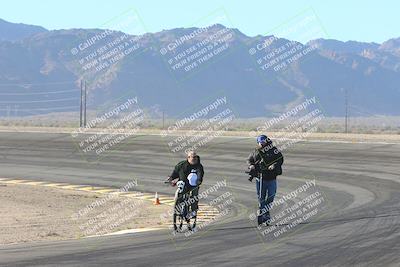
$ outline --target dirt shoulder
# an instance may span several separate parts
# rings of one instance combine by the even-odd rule
[[[16,184],[5,184],[0,181],[0,214],[1,218],[0,229],[0,245],[15,243],[49,240],[61,240],[109,233],[127,229],[148,228],[160,228],[160,215],[169,211],[170,207],[165,205],[155,206],[149,201],[119,196],[110,197],[109,195],[39,186]]]
[[[315,132],[303,133],[277,132],[267,132],[266,134],[272,138],[287,138],[300,139],[312,141],[318,140],[327,141],[365,142],[383,142],[400,143],[400,134],[365,134],[347,133],[349,134],[341,133],[323,133]],[[79,137],[79,131],[75,128],[45,127],[22,127],[0,126],[0,132],[34,132],[65,133],[77,134]],[[217,134],[220,136],[247,137],[253,137],[262,132],[246,131],[226,131]],[[153,134],[161,134],[163,130],[151,129],[140,129],[136,134],[142,135]],[[85,131],[85,133],[92,134],[98,132],[113,132],[106,129],[100,129],[89,129]],[[167,132],[167,135],[184,135],[190,133],[190,131],[178,130],[179,131]],[[129,130],[119,129],[119,132],[129,132]]]

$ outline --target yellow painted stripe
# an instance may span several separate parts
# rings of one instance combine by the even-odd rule
[[[2,181],[2,183],[11,184],[15,184],[15,182],[14,182],[11,180],[12,181],[8,180],[4,180],[6,181]]]
[[[201,214],[205,214],[203,213],[212,214],[217,214],[220,212],[213,211],[209,211],[202,209],[201,213],[199,210],[200,215]]]
[[[27,182],[29,182],[29,180],[8,180],[3,182],[11,184],[17,184]]]
[[[40,185],[45,183],[46,182],[42,182],[38,181],[40,182],[31,181],[31,182],[24,183],[27,185]]]
[[[212,218],[217,216],[215,215],[202,215],[198,214],[198,217],[207,218]]]
[[[74,189],[81,186],[77,185],[66,185],[64,186],[60,186],[60,188],[67,189]]]
[[[115,189],[99,189],[101,190],[96,190],[96,192],[101,193],[106,193],[116,191]]]
[[[57,187],[65,185],[66,184],[58,183],[51,183],[47,184],[43,184],[43,186],[52,187]]]
[[[119,195],[122,193],[118,191],[112,191],[114,192],[109,192],[109,194],[114,194],[112,195],[116,194],[114,195]]]
[[[102,188],[97,187],[88,186],[84,187],[76,188],[78,190],[89,191],[93,191],[101,189]]]
[[[140,195],[133,193],[121,193],[120,196],[125,197],[133,198],[136,199],[143,200],[143,199]]]
[[[148,199],[154,199],[154,196],[143,196],[139,198]]]
[[[138,195],[137,198],[146,199],[146,198],[150,198],[150,196],[142,195]]]
[[[138,194],[134,192],[119,192],[120,195],[125,196],[132,196]]]
[[[133,193],[127,193],[123,195],[126,196],[134,198],[141,199],[142,197],[143,196],[139,193],[135,193],[131,192]]]
[[[22,184],[42,186],[53,187],[64,189],[71,189],[80,191],[84,191],[108,194],[116,194],[122,196],[154,201],[156,195],[152,193],[128,192],[121,192],[114,188],[101,187],[97,187],[85,185],[76,185],[64,183],[55,183],[38,181],[17,179],[1,178],[0,179],[1,182],[11,184]],[[197,222],[202,223],[210,221],[214,219],[217,214],[221,213],[216,209],[206,204],[199,204],[199,209]],[[160,203],[166,205],[173,206],[175,202],[174,198],[168,195],[159,195]],[[166,222],[165,225],[170,225],[170,222]]]
[[[174,201],[174,199],[170,198],[159,198],[160,201]]]

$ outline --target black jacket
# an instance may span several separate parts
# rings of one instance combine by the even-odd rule
[[[192,165],[186,160],[179,162],[175,167],[170,177],[171,180],[178,178],[183,181],[184,181],[187,186],[190,186],[187,178],[190,173],[191,173],[193,169],[196,173],[198,178],[197,182],[199,186],[202,183],[204,175],[204,170],[202,165],[200,162],[200,158],[198,155],[198,162],[196,165]]]
[[[273,147],[272,142],[268,142],[264,148],[256,148],[249,156],[247,161],[249,165],[255,165],[255,173],[257,177],[260,177],[260,174],[262,174],[263,180],[274,180],[277,176],[282,174],[282,165],[284,161],[282,153],[274,146]],[[269,166],[274,165],[275,166],[273,170],[268,170]]]

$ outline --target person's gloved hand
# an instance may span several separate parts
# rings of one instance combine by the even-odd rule
[[[268,167],[269,168],[267,169],[271,171],[275,169],[275,163],[273,164]]]
[[[171,177],[168,177],[165,181],[165,183],[169,183],[171,186],[175,186],[177,182],[178,181],[174,181]]]
[[[256,165],[249,165],[248,167],[248,171],[245,173],[248,173],[250,176],[248,179],[251,183],[253,179],[254,178],[253,173],[256,167],[254,166]]]

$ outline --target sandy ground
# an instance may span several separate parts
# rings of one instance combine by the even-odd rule
[[[400,143],[400,134],[363,134],[347,133],[349,134],[341,133],[320,133],[316,132],[304,133],[298,133],[294,134],[282,132],[266,132],[272,138],[288,138],[310,140],[336,141],[357,142],[383,142]],[[62,133],[75,133],[79,130],[76,128],[44,127],[24,127],[0,126],[0,131],[9,132],[7,131],[26,132],[39,132]],[[262,132],[246,131],[224,131],[218,135],[225,136],[238,136],[253,137]],[[140,129],[136,134],[160,134],[162,130],[150,129]],[[108,131],[103,129],[89,129],[85,131],[88,134],[97,132]],[[182,130],[167,134],[180,135],[187,133],[189,131]],[[124,128],[119,130],[124,131]]]
[[[113,197],[92,193],[38,186],[6,184],[0,182],[0,245],[7,244],[46,240],[61,240],[108,233],[126,229],[154,227],[160,227],[160,215],[168,212],[170,207],[165,205],[155,206],[149,201],[145,201],[124,197]],[[96,207],[89,208],[91,204]]]

